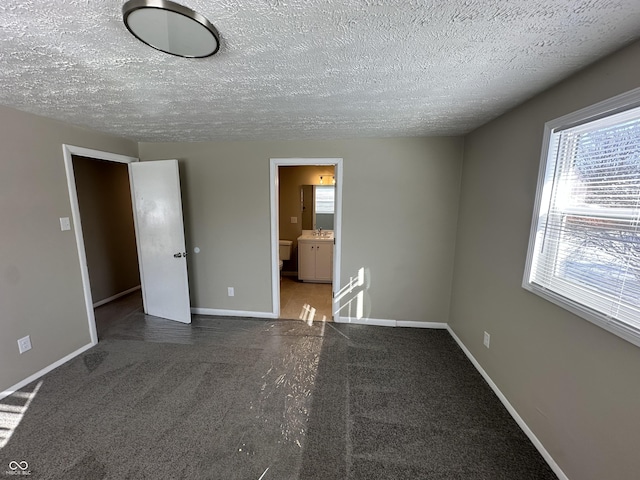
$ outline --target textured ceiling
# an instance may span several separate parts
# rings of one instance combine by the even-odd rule
[[[221,50],[207,59],[184,59],[157,52],[135,39],[123,25],[121,11],[124,0],[2,0],[0,4],[0,104],[141,141],[200,141],[222,139],[289,139],[379,136],[452,135],[466,133],[550,85],[640,36],[640,0],[342,0],[179,0],[208,18],[221,34]]]

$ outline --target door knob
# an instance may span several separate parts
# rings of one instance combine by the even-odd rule
[[[172,256],[174,256],[174,258],[181,258],[183,256],[182,253],[176,253]]]

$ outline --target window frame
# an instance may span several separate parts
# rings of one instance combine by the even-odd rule
[[[548,176],[547,169],[554,163],[555,153],[551,147],[553,136],[556,132],[568,129],[638,107],[640,107],[640,87],[612,98],[555,119],[545,123],[540,162],[531,226],[528,244],[526,261],[522,283],[524,289],[539,296],[552,303],[628,341],[636,346],[640,346],[640,333],[634,329],[625,325],[623,321],[614,319],[587,306],[576,300],[568,298],[533,282],[531,278],[534,260],[539,218],[543,195],[545,180]],[[563,282],[563,279],[554,279],[554,282]],[[573,288],[569,282],[569,290]]]

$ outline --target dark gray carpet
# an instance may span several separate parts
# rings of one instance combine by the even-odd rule
[[[7,473],[10,461],[28,461],[31,478],[46,479],[323,479],[498,479],[531,480],[557,479],[553,473],[446,331],[325,324],[309,326],[301,322],[197,317],[190,327],[132,312],[102,327],[100,344],[46,376],[39,391],[6,446],[0,450],[0,478]],[[25,402],[15,396],[0,400],[0,412]],[[33,391],[36,382],[22,391]]]

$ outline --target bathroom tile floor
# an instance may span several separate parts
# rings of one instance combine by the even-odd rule
[[[299,281],[294,277],[286,276],[281,276],[280,293],[280,305],[281,309],[280,318],[311,321],[332,321],[332,301],[331,284],[311,283],[307,283]]]

